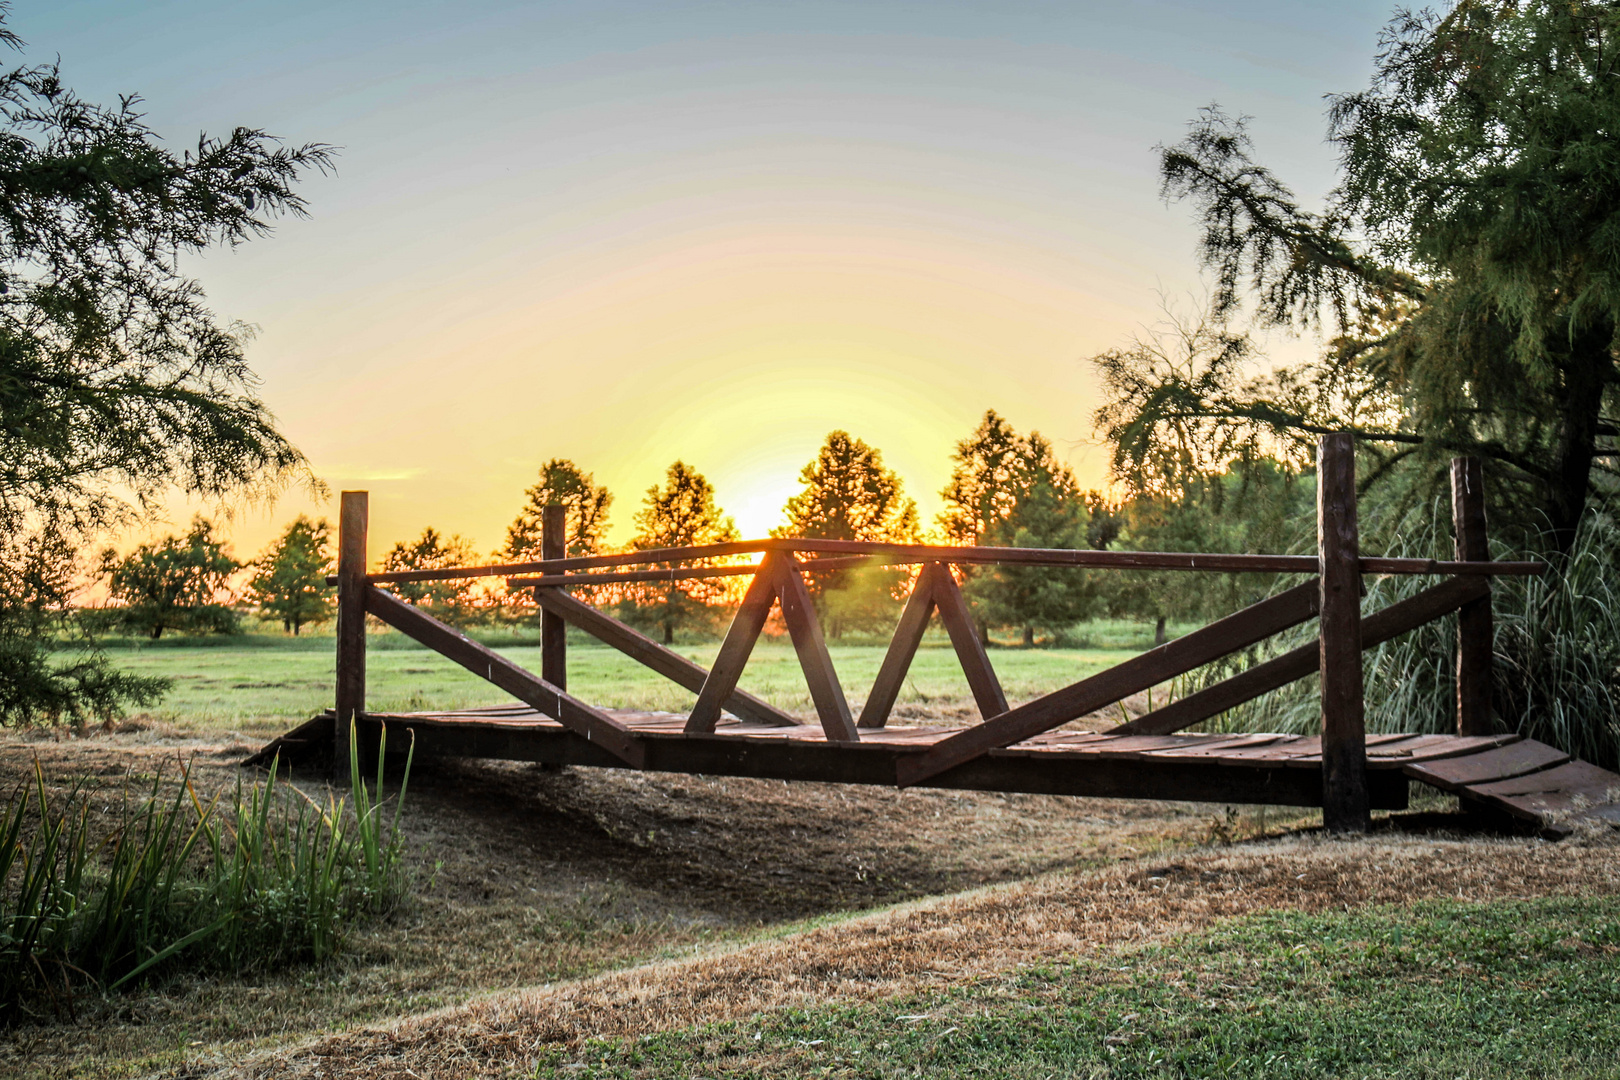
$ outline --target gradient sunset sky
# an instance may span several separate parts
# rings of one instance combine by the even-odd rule
[[[1159,200],[1153,145],[1177,141],[1198,108],[1212,101],[1251,116],[1261,156],[1312,202],[1332,184],[1333,152],[1323,141],[1323,94],[1364,86],[1388,3],[768,2],[417,3],[17,0],[10,21],[34,63],[60,56],[66,83],[93,101],[140,92],[152,124],[178,148],[240,124],[342,147],[337,176],[305,182],[312,218],[283,224],[274,236],[194,263],[218,313],[261,328],[249,355],[282,426],[332,487],[372,491],[372,556],[430,524],[493,550],[543,459],[569,456],[615,492],[613,540],[626,540],[641,493],[678,457],[705,473],[745,535],[764,534],[827,430],[843,427],[881,449],[931,523],[953,446],[989,407],[1052,438],[1088,486],[1102,486],[1107,453],[1093,442],[1094,381],[1083,360],[1157,319],[1157,295],[1199,291],[1192,211]],[[336,513],[296,495],[244,514],[229,528],[239,557],[252,556],[295,512]]]

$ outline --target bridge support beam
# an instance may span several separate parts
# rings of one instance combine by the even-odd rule
[[[365,604],[368,518],[368,491],[343,491],[341,495],[339,522],[336,638],[334,755],[332,767],[334,777],[341,780],[348,777],[349,740],[350,724],[365,710],[366,671]]]
[[[1324,827],[1329,833],[1361,833],[1371,828],[1367,778],[1360,607],[1361,585],[1353,435],[1343,431],[1320,437],[1317,474],[1320,581],[1320,666]]]

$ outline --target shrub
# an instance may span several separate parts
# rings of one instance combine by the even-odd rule
[[[71,1015],[76,997],[91,989],[110,992],[183,969],[240,972],[293,962],[319,962],[337,952],[356,921],[388,911],[405,893],[398,825],[406,787],[403,780],[391,820],[383,820],[381,752],[375,795],[365,788],[354,749],[350,758],[353,806],[329,793],[323,803],[277,781],[278,762],[261,785],[238,782],[230,797],[203,801],[186,766],[177,775],[156,777],[141,796],[125,787],[111,830],[100,836],[92,791],[81,784],[53,803],[37,761],[33,783],[22,785],[0,812],[0,1026],[48,1012]]]

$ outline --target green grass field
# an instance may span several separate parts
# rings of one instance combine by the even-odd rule
[[[124,671],[173,679],[169,695],[148,713],[156,719],[185,726],[256,732],[289,725],[330,706],[333,692],[334,644],[330,634],[296,638],[264,633],[230,637],[165,639],[155,643],[115,641],[108,655]],[[470,707],[511,701],[511,697],[444,658],[395,633],[377,633],[368,642],[367,701],[376,711],[413,711]],[[1095,643],[1090,648],[993,648],[992,660],[1010,700],[1033,697],[1103,669],[1151,644],[1151,628],[1129,623],[1103,623],[1079,639]],[[695,696],[582,634],[569,642],[569,691],[602,707],[678,711],[689,708]],[[898,706],[948,707],[970,702],[966,682],[947,640],[930,636],[915,658]],[[788,710],[809,712],[811,705],[793,649],[787,640],[764,639],[755,647],[742,687]],[[858,707],[876,676],[886,646],[876,643],[832,644],[830,650],[849,700]],[[539,669],[539,649],[532,633],[520,636],[496,633],[477,636],[530,671]],[[703,666],[711,664],[719,642],[678,645],[677,650]]]
[[[956,990],[870,1004],[812,1007],[646,1037],[630,1045],[616,1040],[551,1054],[537,1062],[535,1076],[641,1078],[673,1076],[1094,1077],[1406,1078],[1436,1080],[1525,1077],[1612,1078],[1620,1072],[1620,903],[1606,897],[1481,904],[1445,901],[1314,915],[1278,911],[1247,917],[1173,943],[1004,973]]]

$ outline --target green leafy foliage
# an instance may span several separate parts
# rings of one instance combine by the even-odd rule
[[[446,569],[476,565],[478,560],[472,544],[458,535],[444,536],[429,525],[414,542],[397,542],[385,555],[381,565],[382,572]],[[398,584],[390,586],[403,599],[430,612],[434,617],[453,625],[465,625],[478,620],[483,613],[478,606],[474,580],[463,578]]]
[[[1217,474],[1203,477],[1187,476],[1176,495],[1140,494],[1123,502],[1118,511],[1124,523],[1120,543],[1129,550],[1198,552],[1307,553],[1315,552],[1315,475],[1298,476],[1285,464],[1264,458],[1250,461],[1238,460]],[[1122,571],[1098,576],[1103,599],[1112,614],[1152,620],[1161,625],[1170,620],[1208,621],[1263,598],[1279,586],[1278,574]]]
[[[815,459],[803,467],[799,478],[803,488],[784,504],[785,524],[770,533],[775,537],[897,543],[915,543],[919,536],[919,524],[915,502],[905,496],[900,476],[884,466],[880,451],[840,429],[828,434]],[[870,630],[893,625],[904,599],[908,574],[903,570],[865,569],[856,572],[836,571],[812,575],[806,583],[818,599],[820,614],[830,637],[839,638],[849,629]]]
[[[101,621],[157,640],[166,629],[187,633],[231,633],[238,627],[238,615],[220,598],[228,596],[228,580],[242,566],[227,554],[224,544],[215,537],[212,524],[199,516],[184,537],[166,536],[159,542],[143,544],[122,558],[111,548],[103,553],[100,570],[107,583],[111,603],[97,612]]]
[[[678,460],[667,469],[664,486],[650,486],[634,519],[638,530],[631,547],[638,550],[709,545],[734,541],[740,538],[734,523],[715,503],[713,486],[700,472]],[[715,605],[725,596],[727,587],[723,579],[697,579],[631,586],[618,607],[630,621],[657,629],[666,645],[673,643],[678,629],[711,629],[721,614]],[[683,565],[717,565],[717,560],[709,559]]]
[[[1295,458],[1321,430],[1353,430],[1374,459],[1373,480],[1407,459],[1419,466],[1413,482],[1437,487],[1447,456],[1464,452],[1488,459],[1487,481],[1500,524],[1521,529],[1515,543],[1549,541],[1556,552],[1570,550],[1589,499],[1613,494],[1620,423],[1616,347],[1620,316],[1620,94],[1620,10],[1608,3],[1541,0],[1512,4],[1463,0],[1441,13],[1399,12],[1382,36],[1370,87],[1330,99],[1329,138],[1340,148],[1341,178],[1322,213],[1307,211],[1277,177],[1255,160],[1245,123],[1213,108],[1202,113],[1183,142],[1162,152],[1164,194],[1193,201],[1203,225],[1201,252],[1216,278],[1212,315],[1217,322],[1236,314],[1247,297],[1261,321],[1310,328],[1326,322],[1338,336],[1320,360],[1263,374],[1232,359],[1245,339],[1228,334],[1193,365],[1159,365],[1139,349],[1099,357],[1111,396],[1098,421],[1120,448],[1115,464],[1128,479],[1152,473],[1151,458],[1185,451],[1204,457],[1270,440],[1272,452]]]
[[[843,430],[830,431],[816,457],[800,471],[801,491],[790,498],[784,507],[785,524],[771,532],[773,536],[801,538],[903,543],[914,541],[919,530],[915,503],[904,496],[902,481],[896,473],[884,467],[881,452]]]
[[[398,825],[410,769],[409,756],[391,820],[383,814],[381,766],[374,793],[366,788],[355,750],[350,762],[353,809],[330,795],[323,804],[278,783],[276,765],[263,785],[238,785],[228,800],[203,799],[186,767],[178,775],[154,777],[144,796],[125,787],[111,808],[94,788],[82,785],[53,800],[37,765],[34,785],[21,787],[0,810],[0,1026],[52,1013],[70,1015],[77,995],[115,990],[184,970],[248,971],[326,959],[336,953],[356,920],[389,910],[404,894]]]
[[[108,107],[85,101],[64,86],[58,64],[0,72],[0,590],[0,684],[5,720],[15,722],[112,714],[125,702],[150,700],[155,686],[116,679],[80,633],[76,661],[54,664],[47,655],[72,595],[73,573],[38,573],[40,564],[84,547],[100,529],[140,519],[172,486],[207,499],[274,489],[307,472],[305,458],[277,431],[244,358],[248,328],[217,319],[197,282],[179,272],[180,257],[266,234],[277,216],[303,214],[305,202],[293,189],[301,173],[330,167],[330,149],[319,144],[287,148],[261,130],[238,126],[224,140],[202,136],[190,151],[171,150],[148,125],[133,94]],[[19,44],[0,10],[0,44]]]
[[[254,564],[254,573],[247,583],[248,595],[259,607],[262,614],[281,621],[284,628],[297,637],[302,625],[327,622],[333,615],[332,589],[324,580],[334,570],[330,549],[330,527],[324,519],[313,522],[301,514]]]
[[[988,410],[974,433],[956,444],[950,481],[941,494],[946,506],[938,518],[939,529],[950,542],[1015,547],[1069,549],[1088,547],[1089,509],[1070,469],[1056,460],[1049,442],[1037,432],[1022,437],[995,411]],[[1061,631],[1088,615],[1094,600],[1094,585],[1083,571],[1041,567],[998,566],[994,567],[962,567],[966,594],[982,628],[1010,626],[1020,628],[1025,645],[1033,645],[1037,630]]]

